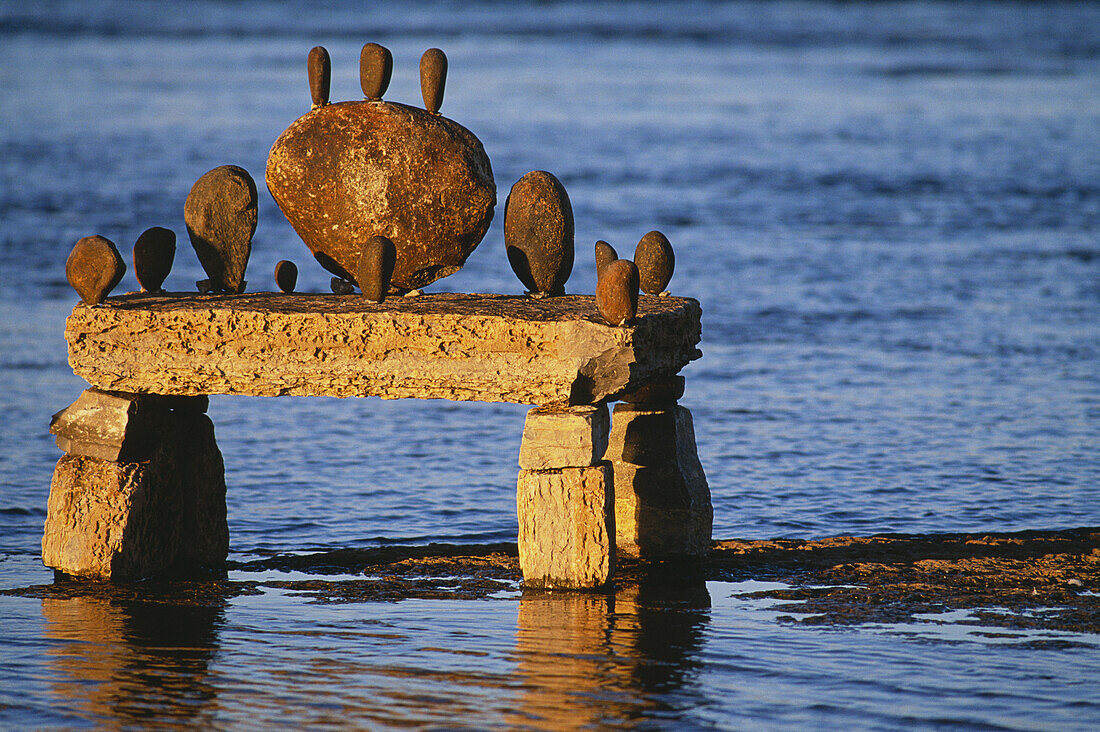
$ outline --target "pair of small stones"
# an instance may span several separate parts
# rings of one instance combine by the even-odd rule
[[[389,85],[393,67],[392,53],[377,43],[369,43],[363,46],[360,56],[360,79],[362,91],[368,100],[380,102]],[[420,62],[420,78],[422,95],[425,107],[430,114],[438,114],[443,99],[447,70],[447,58],[443,51],[437,48],[430,48],[422,56]],[[330,99],[331,61],[328,51],[322,45],[310,49],[307,60],[309,83],[313,108],[328,105]]]
[[[601,315],[612,325],[630,324],[636,317],[639,289],[650,295],[658,295],[664,292],[672,276],[675,262],[673,250],[667,238],[660,231],[651,231],[641,238],[635,250],[634,261],[620,259],[612,246],[601,239],[595,243],[595,256],[597,272],[596,301]]]
[[[85,303],[91,305],[100,304],[120,282],[126,271],[126,266],[115,244],[105,237],[97,235],[81,238],[75,245],[66,262],[66,279]],[[138,237],[133,250],[133,261],[136,277],[144,292],[160,292],[174,261],[176,237],[173,231],[160,227],[151,227]]]

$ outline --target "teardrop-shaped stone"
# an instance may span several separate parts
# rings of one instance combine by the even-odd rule
[[[288,260],[281,260],[277,264],[274,270],[274,277],[277,285],[282,292],[287,293],[292,293],[296,285],[298,274],[297,266],[292,262]]]
[[[66,262],[66,276],[69,283],[79,295],[85,304],[94,305],[100,304],[120,282],[126,270],[125,264],[114,243],[102,236],[96,235],[82,238],[76,242]]]
[[[658,295],[665,290],[673,274],[675,263],[674,252],[668,239],[660,231],[651,231],[642,237],[636,248],[634,259],[639,271],[640,281],[640,286],[643,292],[652,295]]]
[[[209,278],[211,290],[241,293],[245,285],[244,276],[251,249],[251,240],[257,226],[257,193],[255,183],[247,171],[237,166],[225,165],[211,170],[198,179],[191,189],[185,203],[185,221],[191,242],[201,263]]]
[[[391,78],[393,65],[392,54],[388,49],[376,43],[368,43],[363,46],[360,58],[360,78],[362,91],[367,99],[376,101],[381,100],[389,85]]]
[[[364,244],[360,258],[357,280],[364,298],[374,302],[382,302],[389,290],[390,284],[396,261],[396,247],[391,240],[383,236],[374,236]]]
[[[612,261],[618,259],[617,251],[607,242],[599,239],[595,244],[594,252],[597,276],[597,280],[606,265]]]
[[[329,54],[323,46],[314,46],[308,54],[307,64],[309,83],[313,107],[320,107],[329,103],[331,74],[331,63]]]
[[[447,71],[447,58],[443,51],[437,48],[431,48],[424,52],[420,61],[420,75],[421,87],[425,108],[430,114],[438,114],[443,100]]]
[[[555,176],[545,171],[533,171],[526,174],[512,186],[505,207],[504,239],[509,262],[516,275],[530,292],[556,295],[563,293],[574,263],[574,219],[570,201],[565,188]]]
[[[636,265],[629,260],[617,259],[607,264],[598,280],[596,291],[596,304],[601,315],[610,325],[617,326],[633,322],[637,314],[639,285],[639,274]]]
[[[162,292],[164,282],[171,270],[176,249],[176,236],[174,232],[162,227],[151,227],[142,233],[137,239],[133,249],[133,264],[136,277],[144,292]]]

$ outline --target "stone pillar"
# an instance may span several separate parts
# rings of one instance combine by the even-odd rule
[[[50,429],[65,454],[57,464],[52,481],[42,546],[44,564],[67,574],[97,579],[125,580],[142,578],[170,569],[223,565],[228,551],[224,467],[207,411],[207,397],[169,397],[131,394],[88,389],[68,408],[54,415]]]
[[[527,415],[519,456],[520,470],[517,488],[518,537],[519,557],[525,586],[551,588],[592,588],[606,584],[612,575],[615,563],[615,539],[613,481],[611,466],[601,460],[607,446],[609,419],[606,404],[592,406],[533,408]]]
[[[614,480],[616,539],[618,552],[623,555],[645,559],[699,556],[706,554],[710,547],[713,513],[708,484],[697,454],[691,412],[676,403],[683,393],[683,377],[678,376],[667,381],[649,386],[622,397],[624,401],[614,408],[609,444],[605,457],[613,466]]]

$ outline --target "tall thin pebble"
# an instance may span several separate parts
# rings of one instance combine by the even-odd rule
[[[391,79],[393,64],[392,54],[388,49],[376,43],[368,43],[363,46],[360,57],[360,79],[362,91],[368,100],[377,101],[381,100],[389,85]]]
[[[636,319],[638,305],[639,277],[638,270],[635,264],[629,260],[618,259],[607,264],[598,280],[596,291],[596,303],[601,316],[610,324],[614,326],[631,324]]]
[[[448,65],[447,58],[443,51],[437,48],[431,48],[424,52],[420,61],[420,74],[421,88],[425,109],[432,114],[438,114],[443,100]]]
[[[607,264],[618,259],[617,251],[607,242],[599,239],[595,244],[594,251],[595,260],[597,275],[597,280]]]
[[[163,290],[163,284],[171,270],[176,249],[176,236],[173,231],[162,227],[151,227],[142,233],[136,241],[133,250],[133,264],[136,277],[144,292],[159,292]]]
[[[364,244],[360,258],[357,280],[364,298],[374,302],[382,302],[388,292],[396,261],[396,248],[393,241],[383,236],[374,236]]]
[[[66,262],[66,277],[69,283],[79,295],[84,303],[91,305],[99,305],[120,282],[126,270],[125,264],[117,248],[113,242],[99,235],[95,235],[82,238],[76,242]]]
[[[675,258],[671,244],[665,235],[659,231],[650,231],[642,237],[635,250],[634,261],[638,267],[640,279],[640,287],[646,294],[657,295],[665,291],[672,277],[675,265]]]
[[[328,50],[321,46],[315,46],[310,50],[307,60],[308,77],[313,108],[317,108],[328,104],[330,96],[331,68],[331,63]]]

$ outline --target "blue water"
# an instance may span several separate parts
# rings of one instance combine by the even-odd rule
[[[565,183],[575,210],[578,256],[569,291],[593,292],[592,242],[604,238],[626,255],[648,229],[664,230],[678,252],[673,292],[702,302],[704,357],[684,370],[700,453],[713,494],[716,538],[820,537],[881,532],[1005,531],[1100,526],[1100,6],[1086,4],[930,3],[417,3],[398,9],[331,1],[307,12],[280,2],[133,3],[100,1],[0,5],[0,588],[52,582],[37,556],[51,473],[59,453],[45,427],[85,386],[67,367],[62,325],[75,299],[62,264],[76,238],[99,232],[127,251],[144,228],[165,225],[182,237],[169,289],[189,289],[203,274],[184,236],[182,205],[193,180],[217,164],[240,164],[261,180],[270,143],[310,105],[303,62],[310,46],[324,44],[333,58],[333,99],[358,98],[357,53],[366,40],[387,44],[396,61],[388,98],[418,104],[417,58],[430,45],[445,49],[451,66],[442,112],[478,134],[491,158],[500,200],[525,171],[549,169]],[[766,606],[735,598],[745,589],[714,581],[681,598],[523,596],[512,587],[489,599],[326,604],[270,587],[191,610],[82,596],[64,600],[0,597],[0,726],[375,726],[564,727],[568,726],[1094,729],[1099,723],[1100,641],[1083,635],[1060,647],[1004,643],[929,623],[917,628],[810,628],[782,624]],[[515,460],[525,408],[516,405],[213,397],[210,412],[225,459],[232,559],[398,543],[515,541]],[[251,290],[271,289],[275,261],[295,259],[303,291],[327,291],[328,281],[264,191],[248,277]],[[430,287],[430,291],[520,292],[503,254],[502,211],[463,271]],[[167,640],[148,627],[179,629]],[[119,290],[138,288],[131,271]]]

